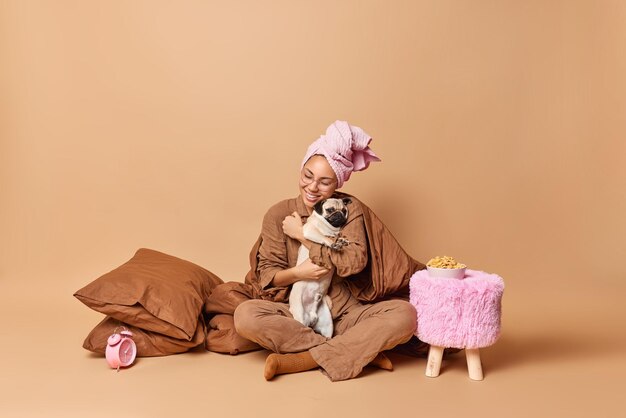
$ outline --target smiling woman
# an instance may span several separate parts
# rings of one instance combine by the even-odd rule
[[[299,196],[278,203],[270,208],[264,217],[261,237],[250,282],[264,300],[255,299],[243,302],[235,310],[234,319],[237,333],[273,352],[266,360],[264,375],[268,381],[278,374],[298,372],[321,367],[332,381],[354,378],[368,364],[389,370],[393,368],[391,362],[382,352],[411,339],[416,328],[416,314],[412,305],[402,300],[385,300],[373,303],[364,303],[365,288],[373,289],[385,297],[382,283],[375,284],[371,264],[381,260],[369,260],[368,254],[378,254],[380,240],[368,235],[366,224],[374,218],[367,207],[351,196],[347,222],[336,239],[345,240],[348,244],[337,249],[307,240],[303,233],[303,225],[317,203],[331,197],[347,197],[337,191],[350,177],[352,172],[366,169],[371,162],[381,160],[368,148],[372,138],[360,128],[343,121],[336,121],[328,127],[327,132],[309,147],[303,160],[299,180]],[[293,283],[302,280],[319,280],[334,268],[334,272],[328,293],[334,328],[333,338],[326,338],[293,318],[285,298]],[[400,274],[390,275],[404,277],[425,266],[411,259],[397,245],[397,253],[388,260],[388,264],[395,263],[405,268]],[[297,265],[298,248],[303,245],[309,249],[309,258]],[[403,254],[404,264],[398,261],[397,254]],[[376,276],[377,281],[386,279]]]
[[[299,186],[303,195],[303,199],[307,207],[312,207],[319,201],[330,197],[337,187],[337,177],[326,160],[322,155],[314,155],[305,164],[301,171],[300,184]],[[316,177],[315,173],[319,173]]]
[[[313,206],[321,200],[329,198],[335,191],[337,187],[337,177],[323,155],[314,155],[307,161],[301,171],[300,183],[299,185],[304,203],[310,209],[309,213],[311,213]]]

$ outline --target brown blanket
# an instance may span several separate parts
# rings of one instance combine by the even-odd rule
[[[367,303],[390,298],[401,298],[408,300],[409,280],[415,271],[424,269],[425,265],[415,260],[405,252],[387,228],[371,209],[359,201],[362,207],[368,242],[368,264],[362,271],[346,280],[353,295],[362,302]],[[232,315],[235,309],[241,302],[251,299],[262,299],[283,302],[288,301],[288,288],[277,288],[261,289],[257,272],[257,256],[262,238],[259,236],[250,253],[250,262],[251,268],[245,278],[245,282],[228,282],[216,286],[206,302],[204,310],[206,316]],[[233,329],[224,330],[225,321],[221,320],[221,327],[212,327],[210,320],[206,348],[212,351],[234,354],[259,348],[259,347],[237,335]],[[352,200],[358,200],[351,195]],[[231,338],[225,338],[226,334]]]

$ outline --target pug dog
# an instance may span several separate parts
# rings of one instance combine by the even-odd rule
[[[289,299],[290,311],[295,319],[307,327],[312,327],[314,331],[328,338],[332,338],[333,330],[333,323],[330,310],[331,304],[330,297],[326,295],[335,270],[334,267],[323,277],[318,280],[304,280],[293,283]],[[334,250],[340,250],[350,242],[342,237],[337,238],[342,227],[346,224],[348,217],[348,210],[347,205],[352,201],[348,198],[329,198],[316,203],[313,211],[303,226],[303,234],[306,239],[329,247]],[[297,266],[309,257],[309,250],[302,244],[298,250]]]

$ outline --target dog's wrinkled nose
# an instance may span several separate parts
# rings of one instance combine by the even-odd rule
[[[327,219],[330,224],[334,227],[341,227],[346,223],[347,219],[344,215],[344,214],[339,211],[335,211],[337,212],[332,213]]]

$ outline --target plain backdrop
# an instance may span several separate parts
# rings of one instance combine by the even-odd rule
[[[197,353],[139,362],[134,370],[132,388],[145,388],[162,373],[180,373],[179,384],[211,384],[212,394],[244,391],[261,400],[301,387],[312,388],[320,407],[367,414],[379,411],[336,387],[366,394],[412,386],[440,404],[454,392],[470,403],[446,404],[451,413],[504,413],[512,402],[519,402],[519,414],[541,411],[538,416],[595,412],[611,417],[625,369],[624,298],[626,274],[626,3],[619,1],[357,1],[0,1],[0,277],[3,357],[11,359],[0,374],[2,404],[16,416],[45,415],[52,410],[69,414],[73,405],[93,416],[98,397],[87,392],[96,386],[104,399],[115,397],[116,388],[100,359],[81,350],[82,339],[101,317],[72,298],[72,292],[129,259],[139,247],[147,247],[193,261],[227,280],[242,281],[248,269],[248,254],[259,233],[263,214],[274,202],[296,196],[300,163],[306,149],[334,120],[345,120],[373,136],[371,147],[383,160],[352,176],[342,189],[371,206],[408,252],[423,263],[435,255],[451,255],[472,268],[500,274],[507,285],[503,302],[503,338],[484,355],[486,378],[467,395],[462,356],[456,363],[457,375],[430,380],[424,388],[423,362],[412,360],[388,375],[374,374],[335,386],[317,372],[285,377],[269,384],[261,380],[264,352],[230,358]],[[156,416],[169,410],[156,399],[128,416]],[[230,401],[229,406],[254,415],[254,402]],[[192,373],[201,362],[211,362],[209,376]],[[48,388],[30,402],[32,381]],[[178,400],[196,396],[165,391],[161,393]],[[399,404],[398,414],[410,411],[414,402]],[[204,410],[199,403],[187,402],[190,411]],[[231,370],[242,372],[228,387]],[[380,413],[389,412],[389,402],[381,402]],[[68,394],[78,390],[82,403]]]

